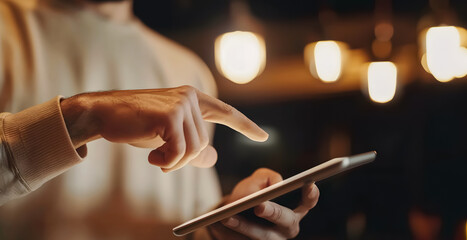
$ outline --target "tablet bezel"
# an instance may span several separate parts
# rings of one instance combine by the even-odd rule
[[[227,218],[248,209],[256,206],[263,202],[267,201],[299,188],[310,183],[319,181],[342,172],[373,161],[376,156],[376,152],[374,151],[347,157],[336,158],[325,162],[305,171],[244,197],[188,221],[172,229],[175,236],[182,236],[192,232],[199,228],[204,227]]]

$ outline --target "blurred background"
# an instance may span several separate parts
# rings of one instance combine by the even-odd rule
[[[378,152],[377,160],[372,164],[318,183],[321,193],[319,205],[302,221],[300,239],[466,239],[467,201],[466,178],[467,162],[467,77],[467,36],[464,29],[467,25],[467,2],[462,0],[443,1],[439,0],[360,0],[356,1],[338,0],[318,1],[242,0],[176,0],[159,2],[135,0],[135,13],[150,27],[193,50],[206,62],[214,75],[219,89],[219,97],[236,107],[270,132],[270,139],[264,144],[251,143],[243,137],[221,126],[217,126],[214,144],[219,153],[218,169],[224,194],[229,194],[235,184],[259,167],[269,167],[288,177],[331,158],[373,150]],[[299,194],[291,194],[282,202],[293,205]]]
[[[379,153],[375,162],[317,183],[321,192],[319,203],[301,223],[301,231],[297,239],[467,239],[467,0],[320,0],[315,1],[293,0],[186,0],[150,1],[134,0],[134,13],[151,28],[191,49],[206,62],[217,83],[219,98],[234,106],[263,127],[271,135],[266,143],[254,143],[224,126],[216,126],[214,145],[218,151],[219,159],[216,166],[224,195],[229,194],[236,183],[261,167],[272,168],[286,178],[330,159],[374,150]],[[157,168],[143,173],[142,169],[148,169],[145,160],[130,176],[140,176],[135,192],[141,193],[129,197],[125,190],[124,155],[110,147],[100,149],[103,154],[91,167],[104,170],[96,176],[75,175],[76,181],[69,185],[59,177],[28,196],[28,201],[18,200],[0,209],[0,239],[166,239],[173,237],[170,226],[154,218],[154,205],[161,205],[149,194],[160,195],[155,189],[171,189],[146,180]],[[276,200],[294,209],[301,196],[297,191]],[[141,208],[132,208],[129,199],[137,200]],[[109,170],[105,168],[109,162],[116,162]],[[164,212],[171,217],[172,209],[166,208]],[[147,152],[142,152],[136,157],[146,158]],[[114,155],[103,155],[113,150]]]

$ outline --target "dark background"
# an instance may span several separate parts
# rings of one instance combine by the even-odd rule
[[[416,209],[443,219],[442,236],[446,239],[453,239],[459,225],[467,216],[466,172],[467,116],[463,107],[467,102],[467,86],[463,84],[442,85],[437,86],[408,86],[404,95],[395,103],[383,106],[371,103],[358,92],[345,94],[324,99],[314,99],[276,104],[239,108],[248,115],[254,115],[256,121],[268,126],[274,126],[281,136],[278,143],[265,149],[257,146],[246,148],[234,137],[238,136],[222,126],[216,129],[216,147],[219,151],[220,159],[217,165],[222,183],[227,194],[234,183],[245,177],[258,167],[268,167],[282,173],[285,178],[326,160],[321,153],[329,134],[336,129],[345,132],[350,139],[352,154],[375,150],[379,153],[376,161],[369,165],[318,183],[321,193],[319,204],[302,223],[302,237],[315,236],[346,238],[346,223],[350,215],[361,212],[365,214],[367,223],[365,237],[371,239],[412,239],[408,221],[408,211]]]
[[[274,130],[273,141],[263,146],[249,143],[239,135],[224,127],[217,126],[214,144],[220,154],[217,166],[224,192],[228,194],[236,182],[249,175],[258,167],[267,167],[275,170],[287,177],[334,157],[333,152],[329,150],[334,135],[348,143],[348,148],[336,151],[353,154],[374,150],[378,152],[377,160],[371,164],[318,183],[321,193],[320,201],[315,209],[302,221],[299,239],[350,239],[347,224],[351,224],[353,216],[364,216],[364,231],[356,238],[365,239],[414,239],[409,214],[416,212],[441,220],[441,233],[435,239],[453,239],[465,234],[465,222],[467,218],[467,192],[466,188],[467,154],[467,82],[465,78],[446,83],[438,83],[432,78],[427,80],[417,75],[410,83],[405,84],[394,100],[386,104],[374,104],[359,90],[354,89],[331,94],[319,94],[272,101],[245,102],[224,98],[259,124]],[[437,19],[455,19],[457,24],[465,23],[467,16],[467,2],[463,0],[445,1],[425,1],[419,0],[373,1],[365,0],[305,1],[256,0],[248,2],[254,16],[264,23],[280,22],[293,24],[302,21],[320,29],[319,12],[327,9],[344,18],[364,17],[372,21],[376,4],[386,4],[393,20],[403,17],[413,21],[407,23],[416,26],[418,19],[428,15],[435,15]],[[135,0],[135,12],[143,21],[156,30],[191,48],[207,62],[216,77],[216,81],[228,81],[217,74],[213,65],[212,42],[195,41],[189,36],[196,36],[196,32],[211,29],[207,38],[232,30],[229,24],[229,1],[213,0],[141,1]],[[273,61],[281,56],[302,54],[304,39],[291,39],[291,47],[275,48],[268,45],[268,61]],[[413,28],[413,34],[401,36],[395,27],[394,41],[395,47],[405,42],[416,41],[417,29]],[[367,49],[370,36],[362,36],[362,40],[349,43],[351,47]],[[291,204],[298,193],[294,193],[284,202]],[[449,14],[438,14],[449,9]],[[219,91],[222,100],[225,92]]]

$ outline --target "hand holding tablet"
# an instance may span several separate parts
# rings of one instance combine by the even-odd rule
[[[373,161],[377,155],[374,151],[348,157],[336,158],[328,161],[312,168],[287,179],[265,188],[212,211],[200,216],[174,228],[173,231],[176,236],[181,236],[192,232],[199,228],[209,225],[222,220],[267,201],[299,188],[306,184],[322,180],[329,177]]]

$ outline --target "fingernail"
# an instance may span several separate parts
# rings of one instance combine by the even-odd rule
[[[260,129],[261,133],[262,136],[258,136],[258,137],[257,141],[262,142],[266,142],[269,138],[269,134],[263,129],[259,127],[258,128]]]
[[[271,207],[270,204],[264,204],[264,209],[262,215],[264,216],[268,216],[266,217],[272,216],[272,215],[274,212],[272,205]]]
[[[229,218],[225,224],[226,225],[230,227],[237,227],[239,224],[239,220],[233,217],[232,217],[230,218]]]
[[[269,134],[265,131],[263,129],[263,131],[265,135],[264,138],[265,138],[264,142],[265,141],[269,139]]]
[[[313,185],[313,187],[309,194],[308,193],[308,198],[311,199],[312,199],[316,198],[318,193],[318,190],[316,186],[317,185]]]

